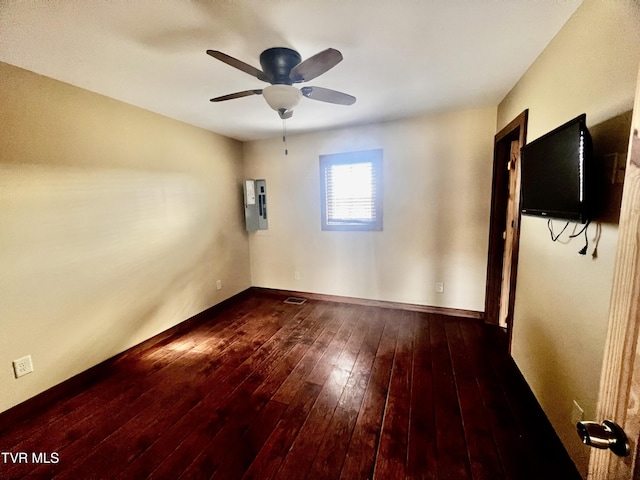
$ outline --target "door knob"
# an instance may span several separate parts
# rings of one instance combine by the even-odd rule
[[[600,424],[596,422],[584,421],[577,423],[577,431],[583,443],[590,446],[601,449],[609,449],[615,454],[619,456],[628,456],[630,453],[629,443],[626,435],[620,426],[609,420],[605,420]]]

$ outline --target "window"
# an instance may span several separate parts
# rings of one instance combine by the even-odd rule
[[[382,230],[382,150],[370,150],[320,156],[320,169],[322,217],[322,230]]]

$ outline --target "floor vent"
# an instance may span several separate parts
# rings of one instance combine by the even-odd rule
[[[305,298],[295,297],[289,297],[284,300],[284,303],[297,305],[301,305],[305,303],[307,301]]]

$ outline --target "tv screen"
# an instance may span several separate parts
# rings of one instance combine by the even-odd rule
[[[591,138],[586,125],[586,115],[582,114],[523,147],[521,151],[521,214],[576,221],[584,223],[591,218],[593,206],[593,180],[594,170]]]

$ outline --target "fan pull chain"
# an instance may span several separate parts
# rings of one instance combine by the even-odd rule
[[[286,119],[283,119],[283,142],[285,146],[285,155],[288,155],[288,146],[286,138]]]

